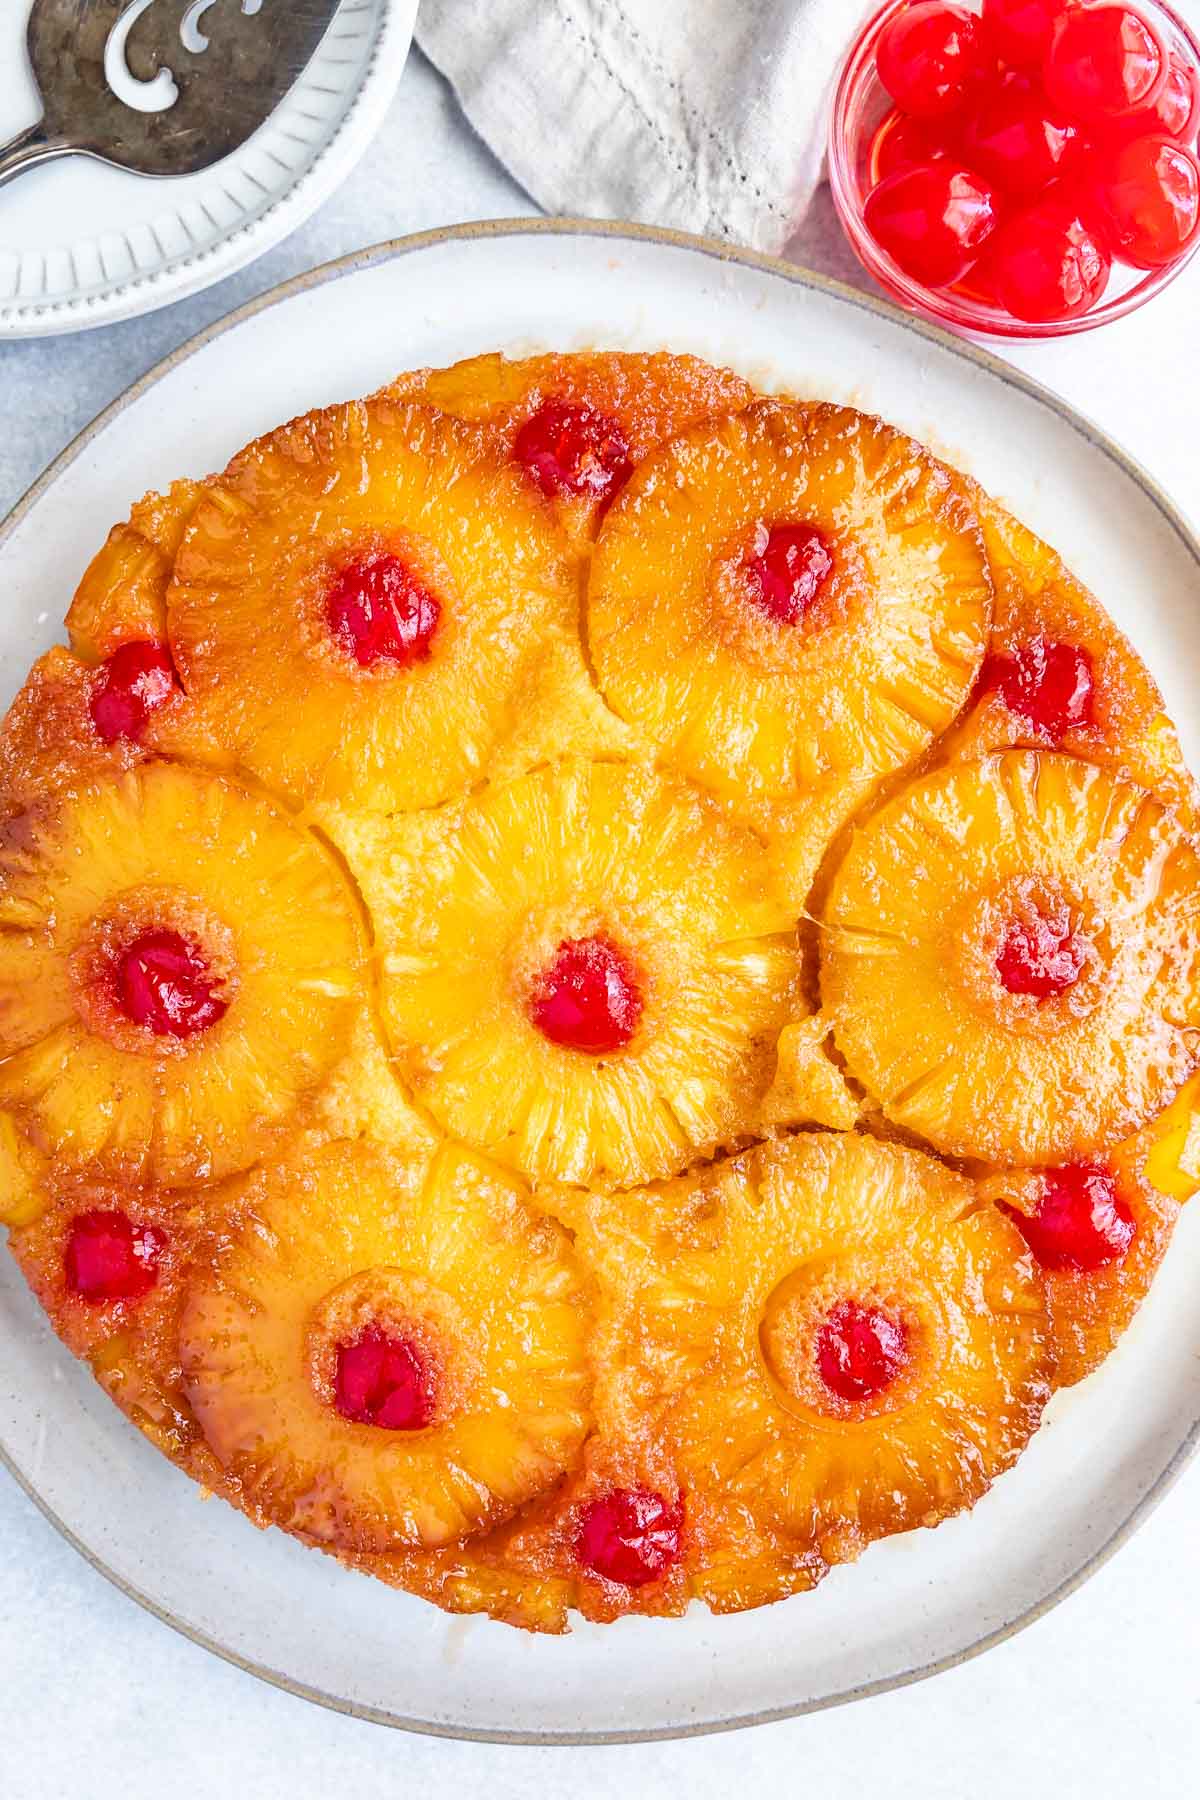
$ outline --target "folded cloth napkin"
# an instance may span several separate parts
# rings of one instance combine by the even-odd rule
[[[868,0],[422,0],[416,34],[422,49],[450,81],[471,123],[530,196],[547,212],[630,219],[715,235],[769,251],[780,251],[801,222],[820,177],[829,104],[840,61],[870,7]]]

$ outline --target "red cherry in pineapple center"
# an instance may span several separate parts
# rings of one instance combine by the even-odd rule
[[[353,1422],[393,1430],[413,1430],[425,1427],[433,1420],[436,1404],[435,1378],[419,1348],[408,1338],[386,1332],[376,1324],[365,1328],[355,1339],[337,1345],[333,1400],[340,1415]]]
[[[576,1543],[577,1558],[585,1568],[607,1580],[627,1586],[639,1587],[662,1577],[679,1558],[681,1544],[682,1506],[668,1503],[660,1494],[644,1489],[616,1489],[591,1503],[582,1513]]]
[[[824,534],[814,525],[788,523],[759,528],[754,551],[743,564],[748,596],[754,606],[777,625],[794,625],[801,622],[819,598],[833,570],[833,558]]]
[[[1046,1268],[1091,1272],[1126,1256],[1137,1230],[1131,1211],[1117,1191],[1115,1180],[1107,1170],[1077,1163],[1044,1172],[1043,1190],[1036,1212],[1031,1215],[1014,1208],[1009,1209],[1039,1263]]]
[[[882,1309],[852,1300],[839,1301],[822,1323],[816,1335],[816,1363],[821,1380],[831,1392],[846,1402],[874,1399],[893,1382],[909,1360],[908,1335],[903,1325]]]
[[[118,954],[114,971],[117,1005],[128,1020],[158,1035],[186,1039],[214,1026],[227,1012],[228,1002],[218,993],[220,983],[200,950],[178,932],[165,929],[145,932]]]
[[[1032,996],[1039,1000],[1055,997],[1067,991],[1078,981],[1087,957],[1086,943],[1074,933],[1066,905],[1045,912],[1035,908],[1026,916],[1012,920],[1005,928],[995,960],[996,969],[1002,985],[1011,994]]]
[[[1038,636],[1017,646],[1011,653],[989,657],[980,676],[983,689],[998,692],[1009,709],[1024,719],[1041,736],[1053,743],[1060,742],[1069,732],[1090,726],[1093,715],[1094,680],[1090,655],[1080,647]]]
[[[597,936],[563,941],[535,985],[528,1007],[534,1024],[553,1044],[594,1055],[614,1053],[633,1039],[641,1019],[643,1003],[634,968],[621,950],[607,936]]]
[[[325,606],[327,625],[336,643],[364,669],[386,660],[402,668],[431,657],[431,643],[441,615],[441,603],[400,557],[388,551],[358,559],[340,570],[327,596]]]
[[[164,706],[177,690],[175,672],[171,658],[164,644],[151,640],[137,640],[120,645],[104,662],[90,697],[89,708],[95,730],[103,742],[110,744],[118,740],[139,741],[152,714]]]
[[[1169,63],[1165,47],[1147,20],[1133,9],[1117,5],[1074,7],[1065,11],[1055,26],[1044,64],[1044,85],[1053,104],[1078,123],[1101,123],[1153,102],[1165,81]]]
[[[166,1244],[166,1235],[152,1226],[135,1225],[124,1211],[96,1209],[78,1215],[71,1221],[64,1252],[64,1277],[69,1291],[88,1303],[98,1304],[140,1299],[156,1285],[158,1261]]]
[[[607,504],[632,473],[629,441],[617,421],[588,404],[551,399],[544,402],[521,427],[514,442],[513,455],[548,498],[564,495],[584,496]]]

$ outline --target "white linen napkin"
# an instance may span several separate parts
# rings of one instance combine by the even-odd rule
[[[420,47],[449,80],[469,120],[514,177],[546,212],[631,219],[725,237],[765,251],[779,252],[798,228],[820,178],[829,103],[840,61],[870,7],[869,0],[422,0],[416,31]]]

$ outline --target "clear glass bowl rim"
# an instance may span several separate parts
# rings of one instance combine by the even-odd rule
[[[915,0],[887,0],[867,20],[846,56],[835,91],[828,136],[828,173],[834,206],[846,235],[864,268],[894,298],[909,309],[940,323],[978,336],[1023,341],[1051,339],[1088,331],[1131,314],[1169,285],[1200,252],[1200,232],[1183,255],[1164,268],[1148,272],[1130,288],[1077,318],[1041,323],[1022,321],[960,295],[927,288],[906,274],[874,240],[865,227],[856,168],[856,115],[866,88],[875,75],[877,43],[885,25],[896,14],[910,7]],[[1200,36],[1163,0],[1130,0],[1135,9],[1183,40],[1200,69]]]

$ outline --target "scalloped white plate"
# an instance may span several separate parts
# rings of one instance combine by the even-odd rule
[[[0,190],[0,338],[39,336],[84,329],[141,314],[209,286],[264,252],[302,224],[348,174],[376,133],[399,82],[410,44],[418,0],[343,0],[314,57],[272,116],[243,146],[209,170],[180,179],[148,179],[78,155],[25,172]],[[34,122],[40,109],[24,45],[30,0],[4,0],[0,7],[0,143]]]
[[[580,1625],[567,1639],[535,1639],[484,1620],[452,1620],[210,1502],[129,1427],[56,1340],[7,1257],[0,1257],[0,1444],[11,1471],[65,1534],[119,1586],[183,1632],[258,1675],[329,1705],[392,1724],[454,1735],[541,1741],[609,1740],[714,1730],[827,1705],[930,1674],[1010,1634],[1068,1593],[1132,1531],[1196,1447],[1200,1422],[1200,1200],[1187,1212],[1146,1307],[1098,1375],[1058,1400],[1026,1454],[969,1516],[877,1546],[811,1594],[741,1617]],[[1200,730],[1192,698],[1200,686],[1200,545],[1154,485],[1083,419],[1000,363],[891,309],[790,267],[689,239],[587,223],[498,223],[384,245],[300,279],[240,311],[170,358],[84,433],[0,530],[0,701],[13,692],[33,655],[53,639],[79,572],[111,523],[145,487],[219,466],[246,439],[309,406],[369,391],[400,367],[443,362],[487,348],[670,347],[732,364],[757,381],[874,408],[970,469],[1061,549],[1135,639],[1162,683],[1196,767]]]

